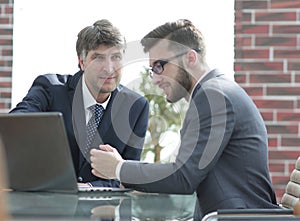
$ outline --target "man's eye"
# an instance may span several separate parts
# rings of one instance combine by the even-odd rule
[[[94,59],[101,61],[105,59],[105,57],[101,55],[97,55],[93,56],[93,60]]]
[[[113,55],[112,58],[112,60],[117,61],[118,61],[122,60],[122,56],[118,54],[117,55]]]

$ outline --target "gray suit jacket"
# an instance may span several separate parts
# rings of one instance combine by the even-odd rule
[[[149,192],[187,194],[196,192],[199,204],[196,208],[200,217],[217,209],[236,208],[269,208],[278,207],[270,179],[268,168],[268,157],[267,134],[264,122],[258,110],[251,99],[240,86],[216,70],[213,70],[198,83],[193,91],[191,101],[185,117],[181,131],[181,143],[177,157],[174,163],[162,164],[153,164],[130,162],[126,162],[122,165],[120,173],[121,181],[125,186],[139,190]]]

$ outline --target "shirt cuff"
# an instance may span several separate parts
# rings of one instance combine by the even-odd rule
[[[120,180],[120,174],[121,168],[124,162],[122,161],[120,161],[117,165],[116,167],[115,174],[118,180]]]

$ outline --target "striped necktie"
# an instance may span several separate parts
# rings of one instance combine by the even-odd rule
[[[93,141],[102,117],[104,113],[104,109],[101,105],[97,104],[94,105],[89,107],[89,109],[92,113],[92,116],[88,122],[86,129],[87,133],[86,146],[85,144],[84,154],[86,157],[89,152],[91,148],[92,141]]]

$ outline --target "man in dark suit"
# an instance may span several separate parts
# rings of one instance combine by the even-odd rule
[[[148,192],[188,194],[196,192],[198,201],[195,211],[198,211],[196,221],[208,213],[218,209],[253,208],[278,208],[268,169],[268,157],[267,134],[264,122],[257,108],[251,99],[240,86],[216,69],[210,69],[205,60],[206,49],[201,32],[188,20],[182,19],[159,26],[143,38],[141,42],[145,52],[149,52],[150,75],[153,83],[161,88],[166,95],[166,99],[170,102],[175,102],[184,97],[190,104],[184,119],[181,131],[181,142],[175,162],[164,164],[133,162],[122,159],[114,148],[109,145],[100,145],[101,150],[91,149],[91,161],[94,175],[105,178],[120,178],[121,183],[126,187]]]
[[[88,134],[86,128],[87,122],[93,117],[93,112],[88,108],[96,104],[101,105],[104,110],[100,124],[97,129],[96,135],[87,148],[98,148],[99,144],[107,143],[117,147],[119,153],[124,159],[133,160],[140,160],[142,150],[148,122],[148,117],[149,105],[146,99],[140,95],[119,84],[122,72],[122,61],[126,43],[119,30],[106,20],[99,20],[91,26],[86,27],[79,32],[76,47],[79,63],[80,71],[73,75],[47,74],[39,76],[35,79],[28,93],[24,98],[10,113],[23,112],[62,112],[70,146],[74,165],[78,180],[80,186],[111,186],[115,187],[119,186],[119,181],[114,179],[110,180],[104,179],[94,176],[91,172],[91,167],[89,161],[89,150],[85,155],[86,142]]]

